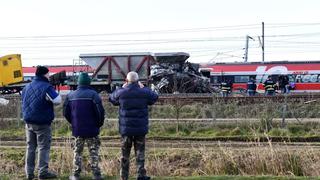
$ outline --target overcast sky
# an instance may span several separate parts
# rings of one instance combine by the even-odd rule
[[[0,1],[1,10],[0,23],[0,56],[15,53],[22,54],[23,66],[44,65],[57,65],[72,64],[72,60],[78,58],[81,53],[147,52],[159,52],[182,51],[191,53],[190,60],[194,62],[208,62],[243,61],[246,34],[254,39],[249,41],[248,61],[261,61],[261,49],[259,41],[261,34],[261,22],[265,22],[265,61],[284,60],[320,60],[320,14],[319,10],[320,4],[319,0],[231,0],[131,0],[16,0]]]

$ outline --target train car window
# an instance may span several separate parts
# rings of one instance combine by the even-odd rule
[[[234,76],[234,82],[237,83],[247,83],[249,81],[250,77],[251,76]]]
[[[204,76],[209,78],[210,76],[210,71],[201,71],[201,74]]]
[[[310,81],[310,82],[314,83],[317,82],[318,78],[318,75],[314,75],[316,74],[312,75],[311,74]]]
[[[318,82],[320,82],[320,74],[318,77]]]
[[[21,73],[21,71],[19,69],[18,71],[14,71],[14,78],[18,78],[22,76]]]
[[[233,84],[234,80],[234,76],[228,76],[230,75],[226,76],[217,76],[218,78],[218,83],[224,82],[227,81],[231,81]]]
[[[30,81],[34,78],[31,76],[24,76],[23,80],[24,78],[24,81]]]
[[[235,76],[232,76],[228,75],[229,76],[225,76],[223,77],[225,81],[231,81],[233,84],[234,82],[235,77],[234,79]]]
[[[290,82],[295,82],[295,75],[288,75],[289,81]]]
[[[302,82],[302,75],[296,75],[295,83],[296,82],[298,83]]]
[[[256,75],[250,75],[249,79],[250,78],[256,79]]]
[[[213,76],[209,79],[211,79],[211,83],[216,84],[218,83],[218,77],[217,76]]]
[[[302,81],[303,83],[310,82],[311,75],[306,75],[302,76]]]

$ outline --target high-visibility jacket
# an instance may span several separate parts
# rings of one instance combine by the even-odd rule
[[[232,88],[230,83],[224,82],[222,82],[221,85],[221,91],[226,92],[231,92],[231,88]]]
[[[275,91],[276,84],[272,79],[268,80],[268,78],[263,84],[264,87],[266,91]]]

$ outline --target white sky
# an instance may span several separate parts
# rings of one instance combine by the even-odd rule
[[[0,31],[0,56],[15,53],[22,54],[23,66],[44,65],[57,65],[72,64],[72,59],[78,58],[79,54],[88,53],[141,52],[159,52],[182,51],[191,53],[190,60],[194,62],[205,62],[243,61],[245,42],[245,36],[250,35],[255,41],[249,40],[249,61],[261,61],[261,51],[258,38],[261,34],[261,21],[265,22],[265,61],[282,60],[320,60],[320,0],[314,0],[226,0],[103,0],[12,0],[0,2],[1,11],[0,20],[1,24]]]

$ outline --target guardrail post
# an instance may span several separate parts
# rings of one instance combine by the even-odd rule
[[[18,123],[17,121],[18,127],[20,127],[21,115],[21,104],[19,99],[18,98],[16,103],[18,104],[16,104],[17,108],[17,116],[16,116]]]
[[[216,121],[216,103],[217,99],[215,95],[212,95],[212,107],[211,105],[212,109],[212,114],[211,112],[212,116],[212,121]]]
[[[287,94],[284,94],[284,102],[282,110],[282,115],[281,128],[285,128],[285,121],[287,110]]]

